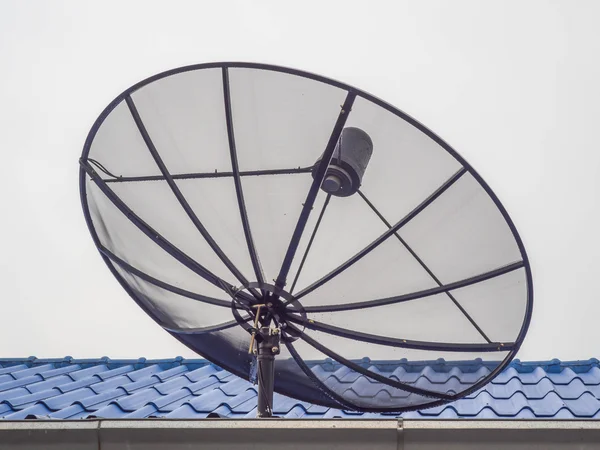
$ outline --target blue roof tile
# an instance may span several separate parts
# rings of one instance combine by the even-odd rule
[[[217,415],[234,418],[255,417],[256,411],[257,387],[203,360],[187,360],[180,358],[161,361],[93,359],[39,359],[31,358],[0,360],[0,418],[9,419],[39,418],[74,419],[90,417],[125,418],[164,417],[175,418],[201,418]],[[510,418],[528,419],[541,418],[600,419],[600,366],[597,358],[584,361],[563,362],[556,360],[541,362],[523,362],[516,360],[502,373],[488,385],[464,398],[443,406],[401,414],[405,418],[458,418],[465,417],[485,419]],[[385,376],[407,380],[416,386],[441,392],[455,392],[476,382],[493,369],[494,363],[456,363],[440,360],[420,363],[372,361],[365,357],[359,364]],[[312,371],[330,387],[358,398],[408,395],[400,390],[386,387],[330,360],[310,363]],[[395,414],[365,414],[326,408],[275,394],[274,409],[276,415],[291,418],[343,417],[352,418],[391,417]]]
[[[29,416],[33,417],[37,416],[44,417],[49,417],[49,415],[52,411],[45,406],[45,405],[41,403],[36,404],[23,409],[18,410],[14,410],[9,414],[6,415],[2,418],[9,420],[22,420],[28,418]]]
[[[306,411],[302,406],[298,405],[296,406],[295,406],[284,414],[285,418],[301,418],[305,416],[306,415]],[[275,410],[275,414],[283,414],[280,412]]]
[[[5,402],[16,397],[18,397],[30,394],[30,391],[23,387],[18,387],[20,388],[16,388],[6,391],[2,392],[0,396],[1,400],[0,399],[0,404]]]
[[[118,387],[110,390],[104,391],[100,394],[93,394],[86,397],[82,397],[77,400],[74,404],[78,404],[87,410],[96,410],[104,406],[112,401],[127,395],[126,391],[122,387]]]
[[[15,371],[28,369],[29,366],[28,366],[24,364],[9,364],[11,363],[4,365],[0,369],[0,375],[10,374],[11,373]],[[9,375],[11,379],[15,379],[15,377],[11,375]]]
[[[587,371],[578,373],[577,376],[584,384],[589,385],[600,385],[600,368],[597,366],[593,366]]]
[[[190,394],[185,388],[180,391],[178,391],[155,401],[151,402],[157,409],[161,413],[166,413],[171,412],[193,399],[194,395]]]
[[[81,366],[77,364],[72,364],[43,371],[38,373],[45,379],[49,379],[54,378],[60,375],[68,374],[72,372],[79,371],[81,368]]]
[[[126,365],[109,370],[102,372],[96,373],[95,376],[99,378],[104,381],[105,381],[117,376],[126,374],[131,372],[135,370],[133,365]]]
[[[4,419],[7,414],[10,414],[16,410],[9,404],[7,403],[3,403],[1,404],[0,405],[0,417],[1,415]]]
[[[256,406],[257,392],[253,389],[248,389],[242,393],[232,397],[227,400],[224,405],[231,409],[232,412],[248,413],[250,411]]]
[[[183,373],[188,371],[187,367],[182,365],[180,366],[176,366],[169,369],[158,372],[153,375],[153,376],[158,378],[159,380],[164,382],[166,380],[175,376]]]
[[[583,393],[588,392],[593,394],[598,393],[597,386],[587,386],[578,378],[576,378],[566,385],[560,384],[554,385],[548,380],[543,380],[538,385],[544,385],[547,391],[547,392],[554,391],[563,399],[576,399],[580,397]]]
[[[122,417],[125,419],[137,419],[146,418],[155,414],[156,414],[157,410],[151,402],[149,404],[133,411]]]
[[[152,364],[147,366],[128,373],[127,376],[133,381],[137,381],[141,379],[146,378],[160,371],[161,371],[161,367],[156,364]]]
[[[29,392],[34,393],[51,389],[73,382],[72,378],[65,374],[66,375],[60,375],[53,377],[34,383],[27,385],[26,388]]]
[[[21,387],[29,385],[38,382],[44,379],[39,375],[34,375],[18,379],[13,379],[12,381],[8,381],[0,384],[0,392],[12,389],[17,387]]]
[[[190,386],[192,383],[186,376],[182,376],[180,377],[174,377],[167,381],[160,384],[154,386],[154,390],[155,388],[163,397],[186,386]]]
[[[113,377],[101,382],[96,383],[90,386],[93,391],[98,394],[118,388],[128,384],[132,383],[132,380],[126,375],[119,376]]]
[[[218,372],[217,368],[211,364],[210,364],[203,367],[196,369],[184,374],[185,377],[192,382],[196,382],[201,380],[209,376]],[[599,377],[600,380],[600,374]]]
[[[198,395],[207,391],[207,389],[220,386],[222,383],[218,378],[211,375],[204,379],[191,384],[186,387],[192,394]]]
[[[290,398],[280,394],[276,393],[274,395],[274,412],[277,414],[287,414],[292,410],[298,407],[302,408],[305,412],[312,404],[306,402],[302,402],[298,400]]]
[[[57,390],[64,394],[84,387],[88,387],[98,383],[102,380],[95,375],[90,376],[92,377],[87,377],[81,378],[76,381],[73,381],[56,387]]]
[[[48,408],[53,411],[65,408],[73,404],[80,399],[87,397],[93,394],[92,390],[88,388],[82,388],[67,393],[61,394],[51,398],[42,400],[40,403],[42,403]]]
[[[246,380],[236,377],[235,379],[229,382],[221,384],[218,388],[228,396],[235,395],[238,393],[253,387],[251,383]]]
[[[149,387],[161,383],[160,379],[152,375],[144,378],[138,378],[137,381],[130,382],[126,384],[121,385],[120,387],[125,390],[129,395],[140,389]]]
[[[70,373],[69,376],[75,381],[92,376],[99,373],[108,371],[109,370],[105,365],[101,364],[99,365],[93,366],[80,370]]]
[[[78,402],[66,408],[50,413],[50,418],[61,419],[66,419],[81,418],[84,416],[89,414]]]
[[[223,370],[220,370],[215,373],[212,376],[216,377],[219,381],[223,382],[230,381],[229,379],[234,378],[236,378],[235,375]]]
[[[191,401],[196,396],[192,395],[188,395],[186,396],[181,398],[163,406],[159,409],[159,413],[164,413],[166,414],[171,412]]]
[[[192,418],[199,418],[200,416],[205,417],[209,413],[200,413],[190,406],[189,401],[180,407],[168,413],[163,417],[175,419]]]
[[[132,412],[139,408],[143,407],[150,402],[161,397],[161,394],[155,389],[151,387],[151,388],[144,389],[139,391],[134,394],[123,397],[116,400],[115,403],[118,404],[121,409],[128,412]]]
[[[92,414],[90,414],[90,417],[111,418],[122,418],[128,413],[122,409],[115,403],[111,403],[106,406],[96,411]]]
[[[328,408],[324,406],[320,405],[311,405],[311,406],[307,408],[307,413],[313,415],[321,415],[325,414],[328,410]]]
[[[24,378],[40,374],[46,371],[54,369],[54,366],[51,364],[46,364],[37,366],[16,371],[12,371],[10,374],[16,379]]]
[[[206,411],[207,412],[211,412],[226,402],[228,398],[226,394],[217,388],[194,398],[190,400],[187,404],[194,408],[198,412]]]
[[[14,397],[10,399],[3,400],[13,408],[23,408],[27,406],[31,403],[46,399],[60,395],[60,391],[53,389],[41,391],[32,394],[30,393],[18,397]]]
[[[225,404],[220,406],[214,410],[211,414],[214,414],[223,417],[228,417],[233,418],[237,417],[244,416],[249,413],[246,411],[239,412],[235,412]]]
[[[578,399],[563,399],[564,404],[569,410],[573,414],[577,417],[582,417],[593,418],[600,410],[600,400],[589,392],[585,392]],[[547,395],[554,395],[558,397],[554,392]]]

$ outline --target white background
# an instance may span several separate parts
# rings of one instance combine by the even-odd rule
[[[156,325],[126,295],[97,254],[85,224],[79,201],[78,160],[86,135],[99,113],[118,93],[151,74],[186,64],[232,60],[263,62],[299,68],[346,82],[384,99],[417,118],[456,148],[490,184],[515,221],[532,261],[535,289],[534,316],[520,358],[528,361],[556,357],[567,360],[600,357],[600,342],[598,338],[600,259],[600,146],[597,139],[600,120],[600,2],[594,1],[350,1],[254,2],[112,1],[30,2],[1,0],[0,5],[0,206],[0,266],[0,356],[151,357],[195,356]]]

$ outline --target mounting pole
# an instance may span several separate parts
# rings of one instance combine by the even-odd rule
[[[258,344],[257,360],[258,364],[258,394],[257,417],[260,418],[272,417],[274,386],[275,367],[274,363],[276,355],[280,353],[280,333],[278,328],[262,327],[259,332],[260,340]]]

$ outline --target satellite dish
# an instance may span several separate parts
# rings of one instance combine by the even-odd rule
[[[395,107],[348,85],[294,69],[251,63],[211,63],[180,68],[153,76],[124,91],[102,113],[90,131],[80,161],[80,189],[84,213],[94,242],[112,273],[138,305],[169,333],[210,361],[243,378],[259,381],[258,416],[270,416],[274,391],[311,403],[347,410],[393,412],[421,409],[455,400],[479,389],[507,366],[522,344],[532,315],[532,276],[524,246],[510,217],[490,188],[468,163],[437,135]],[[462,362],[454,377],[437,380],[434,373],[420,376],[424,366],[451,365]],[[329,358],[335,371],[332,376],[314,362]],[[352,383],[363,384],[356,392]]]

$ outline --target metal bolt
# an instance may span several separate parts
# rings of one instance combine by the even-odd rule
[[[274,305],[271,303],[267,303],[267,307],[270,308]]]

